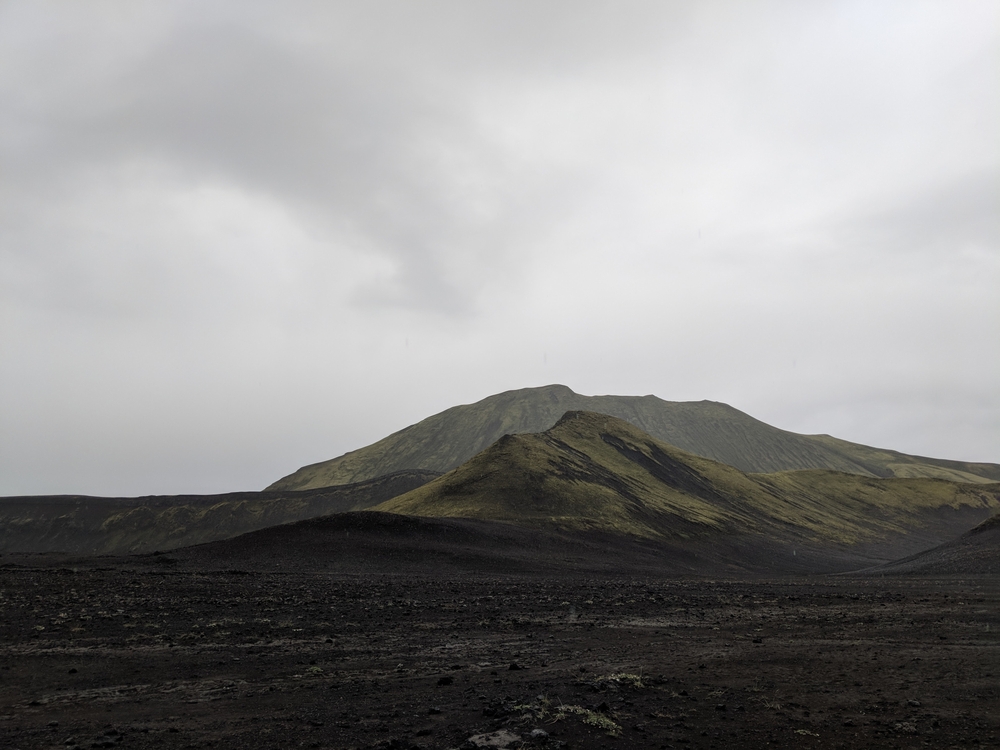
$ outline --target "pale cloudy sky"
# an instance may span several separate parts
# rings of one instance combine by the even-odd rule
[[[789,2],[408,2],[47,2],[0,2],[0,494],[207,492],[259,488],[301,466],[359,447],[438,411],[508,389],[559,382],[585,394],[655,394],[667,400],[722,400],[772,424],[925,455],[1000,462],[1000,5],[993,0]]]

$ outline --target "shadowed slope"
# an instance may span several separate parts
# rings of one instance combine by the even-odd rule
[[[361,511],[322,517],[248,533],[235,538],[191,547],[144,559],[132,558],[135,563],[175,566],[179,569],[212,570],[294,571],[310,570],[361,575],[416,574],[436,577],[462,573],[537,575],[640,575],[644,576],[790,574],[841,572],[871,565],[874,559],[854,550],[794,548],[771,540],[734,538],[654,540],[597,531],[567,531],[545,526],[536,527],[468,518],[430,518],[369,511]]]
[[[477,518],[566,529],[597,530],[654,539],[704,538],[750,534],[817,545],[856,545],[888,539],[912,539],[911,552],[935,544],[975,524],[1000,507],[1000,485],[959,484],[935,479],[879,479],[819,470],[749,476],[727,465],[689,454],[648,435],[621,419],[587,412],[569,412],[554,428],[539,434],[507,436],[460,467],[419,488],[377,506],[376,510],[420,516]]]
[[[583,410],[612,415],[625,420],[658,439],[692,453],[719,461],[747,472],[770,472],[801,469],[827,469],[869,476],[931,476],[955,481],[976,482],[1000,481],[1000,464],[977,464],[909,456],[900,453],[858,445],[827,436],[806,436],[774,428],[728,405],[714,402],[668,402],[656,397],[582,396],[561,385],[502,392],[473,404],[453,407],[393,434],[373,444],[331,460],[309,465],[270,485],[269,490],[305,489],[355,482],[404,469],[419,468],[442,472],[455,468],[505,435],[547,431],[568,410]]]
[[[337,514],[255,531],[232,539],[182,549],[171,553],[170,559],[202,569],[234,568],[258,570],[315,569],[357,574],[414,573],[437,576],[460,571],[491,573],[539,573],[561,571],[702,571],[719,565],[689,550],[669,548],[640,539],[598,534],[565,533],[554,529],[536,529],[477,519],[436,519],[367,511]]]
[[[1000,515],[995,515],[958,538],[927,551],[866,571],[875,574],[900,574],[933,576],[970,575],[1000,575]]]

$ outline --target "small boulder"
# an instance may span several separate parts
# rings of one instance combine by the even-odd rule
[[[519,746],[522,742],[521,737],[505,729],[501,729],[497,731],[476,735],[469,738],[463,743],[462,748],[468,750],[480,750],[484,748],[497,748],[502,750]]]

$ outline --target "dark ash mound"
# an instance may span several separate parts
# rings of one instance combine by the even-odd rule
[[[237,538],[190,547],[148,559],[185,568],[225,570],[284,571],[314,570],[349,574],[414,574],[438,576],[459,572],[477,573],[605,575],[636,574],[657,576],[795,574],[837,572],[869,566],[874,560],[840,550],[796,548],[762,537],[734,537],[699,540],[662,542],[602,532],[535,529],[501,522],[473,519],[416,517],[368,511],[322,517],[248,533]]]
[[[1000,574],[1000,513],[990,518],[958,538],[927,551],[871,569],[870,573],[885,574],[937,576],[975,576]]]

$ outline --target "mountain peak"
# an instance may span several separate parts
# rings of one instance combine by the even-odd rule
[[[617,417],[662,441],[688,452],[728,464],[745,472],[770,472],[803,469],[825,469],[870,476],[930,476],[964,482],[1000,481],[1000,466],[921,458],[872,448],[828,437],[801,435],[772,427],[729,405],[715,401],[673,402],[654,396],[583,396],[561,383],[501,392],[471,404],[456,406],[411,425],[371,445],[330,460],[302,468],[267,487],[272,490],[310,489],[362,481],[395,471],[417,469],[446,472],[488,447],[504,434],[543,433],[571,412],[591,412]]]

